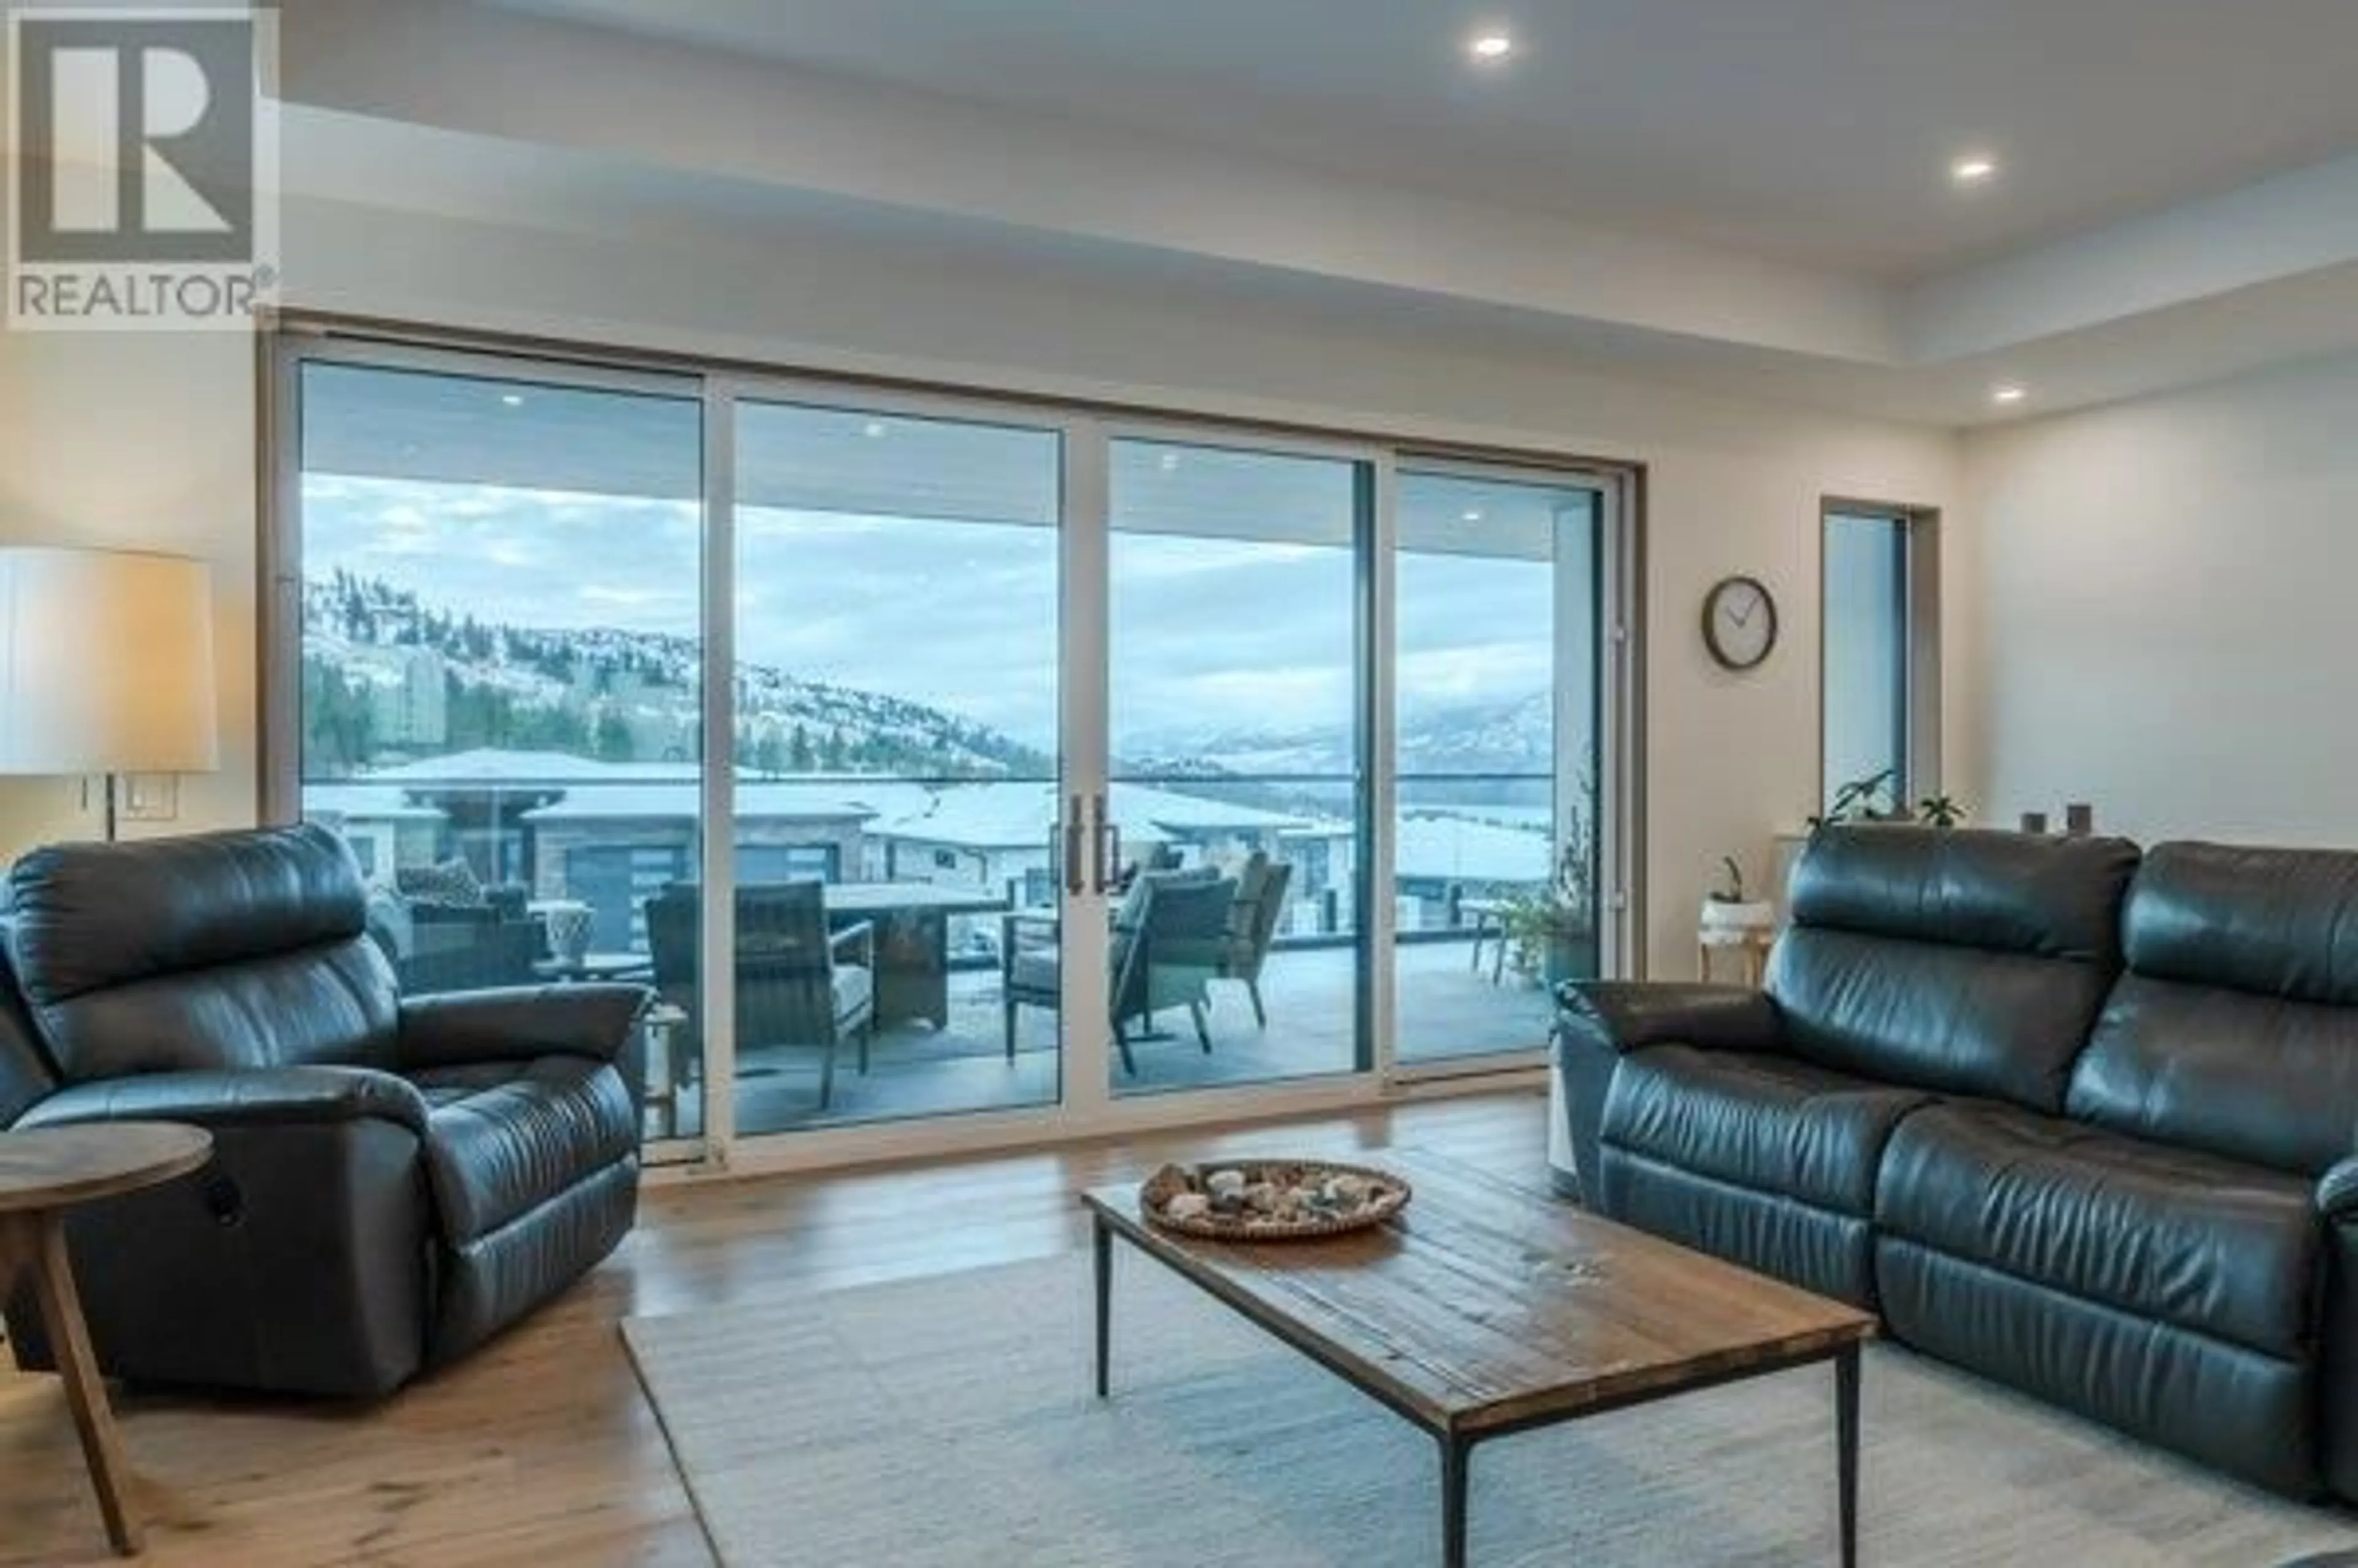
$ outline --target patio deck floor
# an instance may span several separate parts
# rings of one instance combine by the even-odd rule
[[[880,1030],[871,1046],[869,1072],[860,1075],[849,1046],[838,1053],[831,1105],[822,1113],[817,1104],[820,1057],[809,1047],[756,1048],[740,1056],[736,1118],[740,1133],[775,1132],[1049,1104],[1056,1098],[1060,1058],[1056,1013],[1027,1007],[1019,1011],[1014,1060],[1004,1055],[1001,980],[995,970],[952,974],[949,1023],[938,1031],[922,1021]],[[1261,980],[1269,1023],[1260,1028],[1241,982],[1212,982],[1208,1053],[1200,1048],[1183,1009],[1157,1019],[1167,1038],[1134,1042],[1135,1077],[1112,1064],[1117,1095],[1279,1081],[1351,1072],[1355,1064],[1356,954],[1346,947],[1272,951]],[[1402,1063],[1436,1061],[1543,1046],[1552,1013],[1548,994],[1509,972],[1494,984],[1487,948],[1476,971],[1467,940],[1412,943],[1398,948],[1399,1040]],[[700,1090],[691,1085],[682,1091],[677,1131],[690,1137],[701,1129]]]

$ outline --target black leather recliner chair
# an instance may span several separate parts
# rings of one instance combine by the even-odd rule
[[[1819,834],[1794,872],[1790,914],[1762,989],[1590,983],[1566,987],[1557,1038],[1584,1195],[1604,1214],[1879,1312],[1893,1337],[2275,1489],[2358,1501],[2358,854],[2170,844],[2140,857],[2125,841],[1857,827]]]
[[[382,948],[366,935],[363,881],[346,847],[324,828],[306,827],[37,850],[13,869],[6,947],[13,977],[0,1000],[0,1117],[20,1128],[140,1118],[196,1123],[214,1134],[216,1161],[198,1177],[90,1207],[70,1222],[73,1262],[101,1368],[131,1379],[338,1396],[376,1396],[469,1350],[568,1284],[615,1248],[633,1222],[637,1191],[636,1020],[647,996],[639,987],[577,985],[402,999]],[[48,1363],[30,1314],[11,1311],[20,1364]]]

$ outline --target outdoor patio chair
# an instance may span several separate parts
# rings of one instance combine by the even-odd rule
[[[1112,1027],[1126,1073],[1136,1076],[1130,1023],[1141,1020],[1151,1032],[1155,1011],[1184,1005],[1205,1054],[1212,1049],[1206,1016],[1207,983],[1219,971],[1237,882],[1206,871],[1141,873],[1113,915],[1109,957]],[[1024,1004],[1055,1010],[1061,1002],[1060,950],[1055,915],[1019,912],[1002,917],[1001,957],[1006,1051],[1011,1063],[1014,1058],[1017,1009]]]
[[[400,990],[406,997],[537,984],[534,965],[546,949],[544,926],[534,921],[485,920],[478,922],[437,922],[417,925],[412,951],[395,960],[395,968]]]
[[[857,1044],[859,1072],[867,1073],[874,1015],[875,937],[873,922],[860,919],[830,931],[821,881],[741,886],[735,897],[735,1031],[740,1051],[769,1045],[817,1046],[822,1051],[819,1108],[830,1105],[837,1049],[847,1039]],[[678,884],[646,901],[645,919],[658,994],[687,1013],[682,1045],[687,1060],[700,1060],[705,1035],[703,993],[698,974],[699,892],[693,885]]]
[[[1259,1027],[1265,1029],[1268,1018],[1258,984],[1281,916],[1293,868],[1289,861],[1271,861],[1265,851],[1255,850],[1238,875],[1217,979],[1240,980],[1247,989]]]

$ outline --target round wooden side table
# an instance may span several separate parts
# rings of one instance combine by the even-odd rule
[[[143,1526],[131,1509],[128,1468],[94,1358],[70,1269],[65,1233],[67,1214],[81,1205],[155,1185],[194,1171],[211,1159],[211,1136],[200,1129],[167,1123],[122,1122],[0,1132],[0,1301],[13,1296],[20,1281],[29,1281],[62,1382],[111,1541],[119,1554],[132,1555],[143,1549]]]

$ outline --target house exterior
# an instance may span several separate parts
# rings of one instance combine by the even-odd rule
[[[327,784],[309,786],[305,795],[305,816],[336,831],[350,845],[364,874],[373,879],[389,878],[394,867],[428,863],[438,858],[449,820],[438,807],[415,803],[405,791],[390,786],[369,784]]]
[[[613,762],[560,753],[485,749],[385,768],[352,783],[310,786],[306,810],[341,831],[372,872],[462,856],[484,882],[521,883],[533,900],[580,900],[596,912],[592,944],[603,951],[644,946],[644,901],[674,882],[698,880],[703,828],[701,770],[693,762]],[[1056,900],[1059,788],[1041,780],[923,784],[858,774],[763,776],[742,774],[736,788],[735,874],[741,884],[795,880],[917,882],[977,890],[1017,908],[1044,908]],[[1336,935],[1357,928],[1358,831],[1348,820],[1269,810],[1158,786],[1115,782],[1108,796],[1125,868],[1158,857],[1233,870],[1258,850],[1295,867],[1279,935],[1300,939]],[[1544,886],[1550,871],[1550,836],[1543,826],[1419,810],[1397,821],[1396,919],[1402,933],[1455,928],[1457,900]]]

